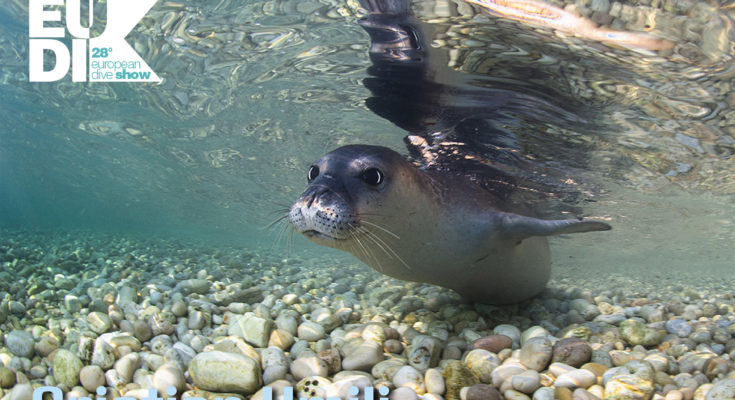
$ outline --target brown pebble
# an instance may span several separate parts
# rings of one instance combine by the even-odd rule
[[[328,373],[331,375],[335,374],[341,370],[341,357],[339,351],[335,349],[328,349],[322,351],[318,353],[318,358],[322,360],[326,364],[328,369]]]
[[[555,390],[555,394],[554,398],[560,400],[573,400],[573,393],[571,389],[564,387],[556,387]]]
[[[386,352],[394,354],[399,354],[403,351],[404,347],[402,343],[400,341],[393,339],[389,339],[385,341],[383,346]]]
[[[495,353],[497,353],[504,349],[512,347],[512,339],[505,335],[493,335],[476,339],[472,344],[472,349],[483,349]]]
[[[42,357],[46,357],[54,351],[59,348],[59,341],[52,337],[46,336],[42,336],[39,340],[35,345],[35,349],[38,354]]]
[[[552,362],[560,362],[577,368],[590,361],[592,353],[592,349],[585,341],[575,338],[567,338],[560,340],[553,345],[552,356]]]
[[[499,391],[493,387],[489,385],[485,384],[475,384],[468,388],[466,400],[501,400],[502,398]]]
[[[388,327],[384,329],[386,339],[390,339],[399,340],[400,338],[400,334],[396,329],[389,327]]]
[[[573,400],[600,400],[599,398],[588,391],[584,389],[580,388],[577,388],[573,393]]]
[[[586,363],[579,368],[584,369],[594,373],[597,377],[601,377],[604,373],[609,367],[606,366],[601,364],[595,363]]]

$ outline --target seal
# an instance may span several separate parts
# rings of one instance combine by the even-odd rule
[[[385,147],[364,145],[350,145],[336,149],[316,161],[308,170],[308,187],[289,210],[289,219],[294,228],[313,242],[349,252],[377,271],[401,280],[429,283],[449,288],[475,301],[491,304],[515,303],[534,296],[543,290],[550,276],[550,253],[546,236],[571,233],[610,230],[611,226],[603,222],[587,220],[541,220],[500,199],[462,175],[448,172],[419,169],[398,153]]]

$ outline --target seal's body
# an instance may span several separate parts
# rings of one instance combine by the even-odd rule
[[[403,280],[424,282],[450,288],[473,300],[494,304],[514,303],[528,298],[542,291],[550,276],[550,257],[548,243],[544,236],[569,233],[607,230],[611,227],[603,222],[574,220],[543,220],[512,213],[501,200],[461,175],[419,170],[399,154],[382,146],[352,145],[340,148],[317,160],[309,170],[309,186],[291,208],[289,218],[295,228],[315,243],[348,251],[379,272]]]

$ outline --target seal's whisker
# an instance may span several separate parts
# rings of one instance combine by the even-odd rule
[[[363,219],[361,222],[368,225],[375,227],[399,240],[400,240],[400,237],[396,234],[389,230],[381,226],[371,222]]]
[[[362,232],[361,228],[352,224],[347,224],[351,229],[350,233],[352,238],[359,246],[364,254],[365,254],[366,258],[372,259],[376,264],[378,268],[379,272],[383,272],[382,266],[379,261],[379,260],[375,255],[370,248],[363,243],[359,236]]]
[[[278,204],[279,208],[271,211],[271,212],[267,213],[270,215],[283,213],[287,213],[290,211],[290,207],[282,204]]]
[[[271,246],[271,250],[279,244],[284,238],[284,234],[291,224],[286,223],[284,218],[280,218],[269,225],[270,229],[277,224],[280,224],[280,227],[278,229],[278,233]],[[287,251],[288,249],[288,243],[286,243]],[[293,229],[293,227],[290,228]]]
[[[286,224],[287,228],[288,226],[289,233],[287,234],[286,241],[287,255],[291,256],[290,255],[293,247],[293,238],[295,230],[294,226],[290,224]]]
[[[394,257],[403,264],[404,267],[410,271],[412,271],[412,268],[394,251],[392,247],[381,238],[373,232],[364,227],[361,227],[361,233],[365,234],[365,237],[370,239],[390,257]]]
[[[285,219],[289,217],[289,214],[287,213],[283,215],[282,215],[264,227],[264,229],[269,229],[271,228],[275,225],[281,222]]]

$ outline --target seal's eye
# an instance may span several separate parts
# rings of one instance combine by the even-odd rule
[[[361,179],[366,183],[370,185],[375,186],[379,185],[383,182],[384,178],[383,173],[379,170],[375,168],[371,168],[363,172]]]
[[[307,180],[310,182],[316,178],[319,174],[319,168],[316,166],[312,165],[309,169],[307,175]]]

